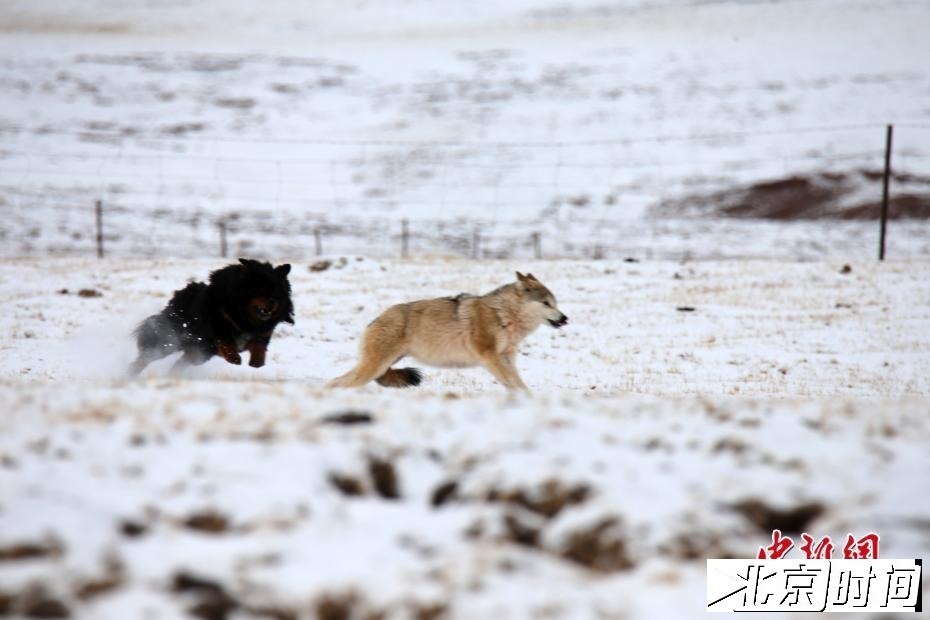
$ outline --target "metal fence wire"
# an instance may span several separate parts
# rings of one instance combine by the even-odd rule
[[[226,136],[162,135],[4,129],[7,138],[0,152],[0,204],[8,215],[0,225],[7,257],[32,254],[191,257],[240,255],[301,258],[329,254],[384,256],[442,255],[476,258],[714,258],[732,256],[874,256],[878,246],[880,206],[885,186],[885,212],[896,191],[917,201],[916,213],[930,216],[930,178],[919,174],[929,158],[920,148],[902,147],[898,169],[892,170],[891,127],[865,124],[607,140],[547,142],[346,141]],[[727,213],[734,198],[760,188],[796,194],[797,209],[779,217]],[[910,219],[892,227],[891,255],[930,255],[922,220]],[[810,201],[802,192],[817,193],[827,181],[845,190],[832,201]],[[930,125],[903,124],[897,130],[927,134]],[[807,146],[797,153],[797,142],[802,135]],[[875,203],[874,213],[860,206]]]

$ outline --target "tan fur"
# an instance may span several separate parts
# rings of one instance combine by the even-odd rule
[[[531,274],[524,275],[517,272],[517,281],[480,296],[467,295],[410,302],[390,307],[367,327],[362,336],[359,361],[355,368],[330,382],[327,387],[359,387],[375,379],[387,386],[412,385],[396,379],[398,371],[389,367],[407,355],[427,365],[441,367],[460,367],[483,366],[509,389],[528,389],[520,377],[515,365],[518,344],[545,321],[556,327],[563,325],[568,319],[557,309],[554,295]]]

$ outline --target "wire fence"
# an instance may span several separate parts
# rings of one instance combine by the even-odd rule
[[[126,133],[45,129],[37,132],[6,128],[0,158],[0,204],[8,214],[0,226],[6,256],[35,254],[199,257],[236,255],[306,257],[335,253],[377,256],[446,255],[476,258],[680,258],[743,256],[875,256],[878,209],[869,217],[848,218],[854,207],[880,201],[884,150],[883,125],[865,124],[680,135],[662,135],[598,140],[501,142],[307,139]],[[716,207],[748,188],[792,182],[816,194],[827,181],[844,190],[832,202],[798,194],[797,201],[811,203],[779,218],[726,217]],[[905,166],[892,177],[892,191],[919,202],[913,212],[930,214],[930,178],[922,174],[930,157],[920,146],[930,125],[899,123],[899,133],[920,135],[916,142],[903,141],[896,150]],[[891,233],[892,255],[930,255],[922,220],[897,223]]]

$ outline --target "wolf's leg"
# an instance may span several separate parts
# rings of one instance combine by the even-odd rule
[[[404,336],[405,318],[404,312],[395,307],[387,311],[372,322],[363,332],[360,350],[360,358],[355,368],[329,382],[326,387],[359,387],[385,374],[391,365],[408,353]]]
[[[495,378],[503,384],[509,390],[521,389],[529,393],[529,390],[518,374],[515,367],[512,362],[505,357],[495,352],[489,352],[482,355],[481,360],[484,365]]]
[[[386,356],[382,353],[371,353],[363,350],[359,363],[347,373],[330,381],[326,387],[360,387],[385,374],[398,356]]]
[[[521,389],[527,393],[531,392],[520,376],[516,366],[516,347],[511,347],[504,351],[503,360],[512,373],[512,378],[516,381],[518,389]]]
[[[391,342],[384,342],[388,339],[380,338],[369,329],[364,333],[359,363],[353,369],[328,383],[326,387],[359,387],[377,378],[383,377],[393,364],[407,353],[403,349],[403,343],[399,341]]]

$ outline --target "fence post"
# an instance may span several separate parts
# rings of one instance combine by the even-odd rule
[[[95,205],[96,235],[96,244],[97,256],[100,260],[104,257],[103,234],[103,219],[102,200],[96,200]]]
[[[409,227],[407,219],[402,219],[402,225],[401,242],[402,246],[401,249],[401,254],[402,258],[408,258],[409,254]]]
[[[473,233],[472,246],[472,258],[477,260],[480,256],[480,232],[478,228],[476,228]]]
[[[322,251],[322,234],[320,228],[314,228],[315,246],[316,256],[321,256],[323,252]]]
[[[886,226],[888,211],[890,178],[891,170],[891,160],[893,125],[889,124],[887,127],[886,138],[885,161],[883,181],[883,193],[880,220],[880,237],[879,260],[883,262],[885,255]]]
[[[534,249],[534,256],[536,260],[540,260],[542,258],[541,247],[541,236],[539,232],[532,233],[532,238]]]
[[[227,228],[226,223],[224,219],[220,219],[218,223],[220,246],[220,255],[222,258],[226,258],[228,253],[227,238]]]

